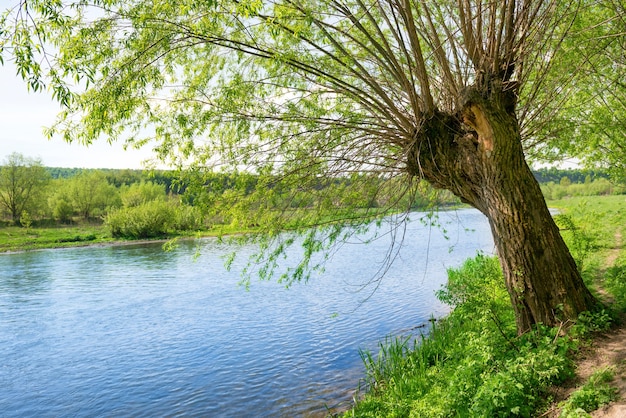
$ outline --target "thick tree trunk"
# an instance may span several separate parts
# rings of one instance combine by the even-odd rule
[[[548,325],[555,325],[560,321],[567,319],[574,319],[583,311],[591,309],[595,304],[594,299],[584,284],[576,265],[549,212],[539,187],[527,165],[523,161],[502,166],[503,175],[485,186],[482,205],[485,214],[489,220],[507,286],[516,315],[517,326],[520,333],[528,331],[534,324],[541,323]]]
[[[580,312],[591,309],[595,302],[582,280],[576,265],[551,216],[531,172],[527,169],[514,172],[520,185],[499,192],[495,190],[485,193],[489,201],[486,213],[490,223],[511,301],[516,313],[517,328],[520,333],[527,331],[536,323],[555,325],[562,320],[576,318]]]
[[[553,326],[566,319],[576,319],[579,313],[593,308],[597,303],[584,284],[576,265],[548,209],[538,184],[524,158],[518,124],[512,110],[512,92],[492,90],[487,94],[475,91],[469,95],[458,115],[435,114],[416,134],[415,148],[409,160],[408,170],[426,179],[436,186],[448,189],[481,211],[489,220],[516,318],[519,333],[525,332],[538,323]]]

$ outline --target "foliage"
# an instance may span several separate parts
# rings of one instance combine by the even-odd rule
[[[364,387],[370,390],[343,416],[369,417],[528,416],[542,403],[542,397],[550,385],[560,382],[572,375],[572,363],[567,354],[577,346],[577,340],[559,336],[559,328],[538,327],[532,332],[517,338],[513,314],[496,258],[479,255],[473,259],[467,260],[461,268],[449,270],[449,284],[437,294],[443,302],[454,304],[454,309],[449,316],[434,323],[428,336],[421,336],[411,346],[409,337],[389,338],[382,344],[378,357],[366,352],[362,354],[367,372]]]
[[[32,225],[33,221],[29,213],[25,210],[23,210],[20,216],[20,222],[21,226],[25,228],[27,231]]]
[[[542,192],[547,200],[558,200],[566,197],[583,196],[594,196],[609,195],[626,194],[626,185],[617,183],[604,178],[600,178],[595,180],[582,183],[570,183],[567,185],[560,183],[549,182],[541,185]]]
[[[605,367],[598,370],[592,374],[587,382],[580,388],[570,395],[567,401],[560,405],[562,407],[560,416],[561,418],[590,417],[587,413],[595,410],[617,398],[617,389],[609,384],[614,378],[615,370],[609,367]]]
[[[174,204],[166,201],[156,200],[133,206],[113,210],[106,215],[105,223],[114,238],[123,238],[138,239],[164,237],[175,230],[194,230],[202,227],[202,220],[198,210],[188,206]]]
[[[623,256],[618,259],[615,265],[608,268],[605,274],[603,285],[615,298],[616,309],[626,310],[626,256]]]
[[[71,223],[75,210],[69,192],[68,188],[63,181],[53,180],[53,188],[48,197],[48,206],[54,219],[64,224]]]
[[[560,228],[562,234],[566,240],[573,256],[579,269],[583,270],[585,260],[593,250],[597,247],[595,234],[590,229],[584,229],[576,224],[572,218],[572,217],[566,214],[555,214],[555,219]],[[594,216],[592,212],[585,216]]]
[[[113,207],[118,206],[119,196],[116,188],[109,184],[104,173],[99,171],[82,172],[69,180],[68,189],[67,193],[71,200],[74,208],[84,219],[88,219],[93,216],[103,215],[108,207]]]
[[[142,182],[132,184],[127,186],[122,186],[120,192],[122,205],[125,207],[134,207],[149,202],[159,200],[166,201],[165,186],[148,181],[140,181]]]
[[[552,113],[550,120],[545,125],[541,135],[552,136],[551,146],[542,149],[544,158],[551,158],[556,161],[562,161],[564,157],[575,156],[585,167],[606,169],[615,180],[626,178],[626,150],[623,139],[623,132],[626,121],[626,86],[623,81],[626,77],[626,45],[623,41],[623,34],[626,29],[626,6],[622,0],[586,2],[573,25],[571,36],[564,41],[563,50],[567,52],[562,58],[560,70],[568,73],[573,81],[567,88],[569,93],[564,95],[566,103],[559,110]],[[556,87],[562,89],[562,84]]]
[[[5,160],[2,167],[0,167],[0,208],[7,210],[13,222],[19,224],[20,222],[20,215],[25,211],[33,214],[37,212],[38,205],[41,201],[40,196],[49,178],[40,160],[29,158],[17,153],[12,153]]]
[[[134,183],[128,186],[123,185],[120,191],[123,208],[111,211],[106,215],[105,222],[113,237],[134,239],[163,237],[175,231],[190,231],[197,230],[203,227],[203,217],[199,208],[186,205],[175,204],[172,200],[168,201],[164,185],[142,180],[138,183]]]
[[[564,169],[560,168],[554,167],[545,167],[532,170],[535,177],[541,184],[553,183],[557,183],[564,177],[568,177],[572,183],[588,183],[596,180],[609,178],[609,174],[606,170],[598,169],[579,168],[575,169],[570,168]]]
[[[614,319],[605,309],[601,309],[594,312],[584,312],[579,315],[578,321],[570,329],[569,334],[577,337],[586,338],[595,333],[608,331]]]

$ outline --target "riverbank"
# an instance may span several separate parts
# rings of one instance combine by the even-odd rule
[[[622,411],[620,402],[624,402],[623,373],[623,356],[615,355],[611,361],[597,362],[597,367],[581,366],[585,358],[602,356],[603,350],[593,351],[596,346],[602,347],[604,335],[621,335],[620,328],[615,328],[626,307],[626,255],[621,241],[626,223],[625,196],[588,197],[549,202],[550,206],[559,209],[565,237],[582,270],[586,282],[605,303],[607,308],[581,316],[577,324],[564,324],[556,328],[541,328],[517,338],[513,314],[496,259],[482,256],[469,260],[458,270],[450,270],[448,286],[438,294],[441,300],[455,307],[451,314],[435,324],[428,337],[398,337],[384,342],[378,355],[365,353],[363,357],[367,369],[363,394],[353,408],[341,415],[345,417],[370,417],[393,416],[403,417],[470,416],[528,416],[579,417],[617,400],[613,410]]]
[[[21,227],[0,227],[0,253],[11,253],[35,250],[61,248],[68,248],[101,245],[123,245],[156,242],[166,242],[173,239],[189,239],[237,235],[247,232],[254,232],[250,230],[239,230],[225,226],[221,226],[210,230],[192,231],[178,233],[152,239],[118,239],[111,237],[109,230],[104,225],[87,223],[75,225],[63,226],[25,228]]]
[[[217,224],[208,229],[195,230],[171,231],[164,235],[151,238],[112,238],[110,228],[101,223],[77,221],[69,225],[35,225],[28,228],[13,226],[0,226],[0,253],[10,253],[43,249],[82,247],[93,245],[119,245],[150,242],[166,242],[173,239],[188,239],[242,235],[260,232],[259,226],[236,226],[228,224]],[[441,206],[438,210],[443,212],[466,208],[470,206],[459,204],[450,204]],[[365,221],[368,216],[365,211],[357,210],[358,218]],[[330,223],[334,221],[330,218],[321,223]]]

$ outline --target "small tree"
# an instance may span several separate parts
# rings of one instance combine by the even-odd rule
[[[25,228],[28,231],[32,225],[32,219],[29,213],[25,210],[24,209],[21,213],[20,218],[20,222],[21,226]]]
[[[48,207],[54,219],[63,223],[70,223],[75,212],[72,200],[69,195],[69,187],[71,184],[69,180],[65,179],[54,180],[54,191],[49,194],[48,201]]]
[[[12,153],[4,160],[4,164],[0,169],[0,206],[4,207],[9,213],[13,222],[20,225],[21,214],[27,211],[33,212],[32,208],[38,204],[42,194],[49,179],[49,175],[43,166],[40,160],[26,157],[18,153]]]
[[[142,181],[139,183],[134,183],[129,186],[123,186],[120,191],[121,197],[121,201],[124,207],[134,207],[142,205],[142,204],[154,201],[165,201],[166,197],[165,189],[165,185],[156,184],[149,181]]]
[[[114,206],[119,202],[119,195],[117,190],[114,186],[109,184],[104,173],[98,170],[94,171],[91,170],[82,172],[70,180],[69,193],[73,206],[84,219],[88,220],[92,215],[98,211],[101,213],[105,211],[107,207]]]
[[[566,176],[563,176],[560,181],[560,185],[564,187],[568,187],[572,184],[570,178]]]

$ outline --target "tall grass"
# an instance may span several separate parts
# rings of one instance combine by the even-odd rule
[[[605,313],[587,315],[588,325],[578,326],[578,331],[567,336],[561,336],[560,329],[540,326],[519,338],[516,333],[514,317],[497,258],[479,255],[458,268],[449,271],[449,283],[437,294],[441,300],[454,306],[454,310],[447,317],[436,322],[427,336],[388,338],[381,343],[378,355],[368,352],[361,353],[367,370],[363,387],[367,392],[344,417],[474,417],[529,416],[543,405],[547,388],[573,375],[573,364],[568,353],[576,349],[585,330],[592,328],[596,317],[607,318]]]

